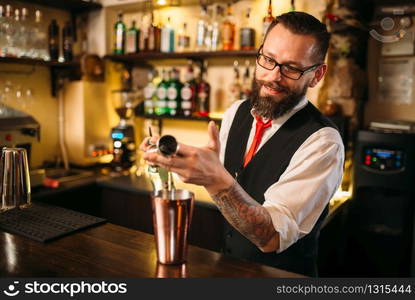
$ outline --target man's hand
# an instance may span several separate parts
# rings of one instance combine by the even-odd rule
[[[204,186],[222,213],[229,223],[263,251],[266,252],[274,251],[279,248],[279,236],[272,224],[271,218],[267,210],[244,191],[224,167],[220,161],[219,156],[220,147],[219,134],[215,124],[212,120],[208,126],[209,141],[205,147],[194,147],[182,144],[179,144],[178,153],[171,157],[166,157],[154,152],[148,153],[144,153],[144,159],[150,164],[154,164],[167,169],[179,175],[180,179],[186,183],[190,183]],[[145,139],[140,146],[141,150],[145,151],[149,148],[148,144],[153,144],[157,143],[158,138]]]
[[[165,157],[158,153],[144,153],[143,157],[148,163],[158,165],[171,171],[177,174],[182,181],[186,183],[201,185],[205,187],[209,193],[213,195],[224,189],[228,188],[233,184],[234,180],[221,163],[219,159],[220,143],[218,130],[214,122],[210,121],[208,127],[209,140],[205,147],[195,147],[183,144],[179,144],[179,148],[177,154],[171,157]],[[149,148],[146,144],[149,140],[147,137],[140,146],[141,150],[145,151]],[[150,140],[152,143],[158,139],[154,138]]]

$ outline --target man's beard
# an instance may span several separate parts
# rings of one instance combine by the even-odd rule
[[[271,83],[266,81],[258,80],[254,77],[252,85],[252,93],[251,100],[252,106],[256,114],[260,116],[265,119],[275,119],[280,117],[284,115],[290,111],[302,100],[306,93],[307,89],[307,84],[300,92],[295,92],[290,90],[286,87],[282,86],[275,82]],[[259,95],[262,85],[281,90],[285,94],[282,98],[278,100],[276,96],[267,96],[263,97]]]

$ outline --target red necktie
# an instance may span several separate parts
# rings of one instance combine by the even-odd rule
[[[249,150],[245,157],[243,166],[246,167],[246,166],[250,161],[255,154],[260,143],[264,132],[266,128],[268,128],[272,125],[271,120],[270,120],[265,123],[264,123],[260,117],[256,117],[256,129],[254,138]]]

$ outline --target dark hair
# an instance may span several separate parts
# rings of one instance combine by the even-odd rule
[[[309,35],[314,37],[317,46],[316,55],[317,61],[323,63],[329,46],[330,37],[330,33],[328,33],[326,26],[313,16],[304,12],[294,11],[292,12],[288,12],[276,17],[269,27],[265,35],[263,43],[266,39],[266,38],[273,27],[280,23],[281,24],[290,31],[295,34],[304,35]]]

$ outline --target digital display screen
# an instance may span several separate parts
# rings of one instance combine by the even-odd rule
[[[379,157],[382,158],[388,158],[392,157],[394,153],[389,152],[391,151],[387,151],[377,150],[379,151],[374,151],[374,154]]]
[[[394,171],[402,169],[404,167],[403,156],[404,155],[403,151],[395,149],[388,149],[377,147],[366,147],[364,151],[363,160],[363,164],[371,169],[375,169],[381,171]]]
[[[124,138],[124,134],[121,132],[113,132],[111,135],[112,139],[118,139],[120,140]]]

